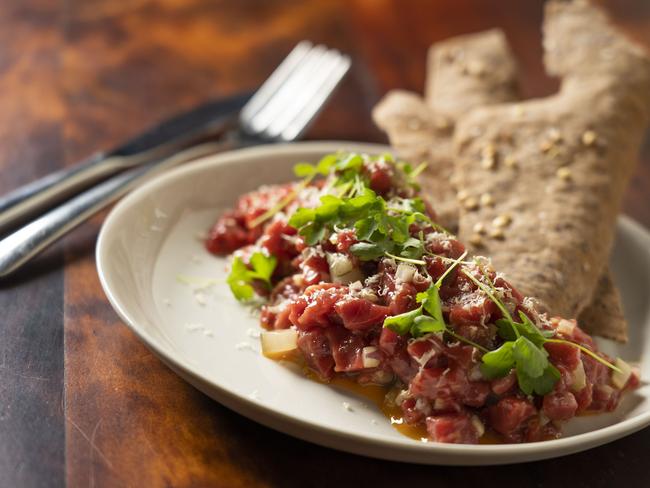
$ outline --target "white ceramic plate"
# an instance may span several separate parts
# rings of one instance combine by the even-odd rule
[[[610,414],[577,418],[566,424],[564,439],[520,445],[453,445],[419,442],[400,435],[372,403],[342,390],[313,382],[292,369],[264,357],[259,353],[258,323],[249,310],[236,302],[224,283],[226,260],[205,252],[200,237],[224,210],[232,205],[240,194],[264,184],[290,181],[292,164],[299,161],[317,161],[321,155],[342,149],[374,153],[388,152],[388,147],[344,142],[315,142],[252,148],[213,156],[171,171],[136,190],[116,206],[103,225],[97,247],[97,266],[104,290],[118,314],[149,348],[182,377],[220,403],[260,423],[296,437],[341,450],[386,459],[419,463],[472,465],[510,463],[543,459],[580,451],[620,438],[650,424],[650,388],[647,384],[626,398],[617,410]],[[650,325],[650,306],[647,300],[650,278],[650,234],[632,220],[621,217],[618,228],[618,237],[611,264],[624,299],[632,339],[625,347],[604,341],[600,345],[608,352],[636,362],[650,354],[650,340],[645,331]],[[642,364],[642,377],[650,378],[648,361]],[[179,277],[189,278],[190,284],[179,282]]]

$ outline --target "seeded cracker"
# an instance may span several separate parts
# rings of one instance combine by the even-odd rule
[[[517,98],[516,79],[516,67],[503,33],[497,29],[458,37],[435,44],[429,49],[427,75],[426,100],[414,93],[401,90],[394,90],[387,94],[373,110],[373,117],[376,124],[387,132],[391,143],[396,149],[400,156],[416,164],[425,160],[429,165],[422,177],[425,194],[430,195],[435,207],[440,224],[455,231],[458,219],[458,206],[455,189],[449,182],[453,168],[453,146],[452,141],[454,126],[459,117],[474,107],[514,100]]]
[[[606,299],[599,298],[587,318],[606,313],[620,302],[611,284],[600,280],[612,245],[614,228],[623,193],[637,158],[637,153],[650,117],[650,60],[645,52],[611,27],[599,9],[584,2],[551,2],[547,5],[544,29],[545,62],[549,73],[563,78],[560,92],[548,98],[521,103],[479,108],[460,121],[455,136],[459,156],[454,175],[461,187],[473,189],[478,193],[490,192],[494,199],[494,207],[482,207],[472,213],[461,209],[459,233],[462,240],[471,235],[477,222],[490,222],[501,213],[514,216],[503,241],[485,239],[483,253],[491,257],[496,268],[502,270],[522,293],[536,297],[555,314],[571,317],[583,312],[598,286]],[[501,168],[493,171],[480,167],[481,151],[507,133],[509,142],[500,142],[496,150],[506,152],[518,162],[518,171]],[[622,319],[600,323],[594,333],[623,340],[626,335]],[[583,325],[589,329],[591,324],[586,321]]]

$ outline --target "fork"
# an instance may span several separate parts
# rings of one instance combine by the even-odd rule
[[[219,141],[196,145],[167,158],[149,163],[117,175],[74,197],[6,237],[0,241],[0,277],[4,277],[15,271],[51,244],[104,208],[147,180],[171,167],[223,150],[266,143],[294,141],[300,137],[315,118],[348,70],[351,62],[349,57],[322,45],[315,46],[303,40],[289,54],[240,111],[237,127]]]

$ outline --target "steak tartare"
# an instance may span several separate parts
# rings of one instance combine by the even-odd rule
[[[385,156],[340,153],[326,156],[315,165],[303,163],[294,166],[300,182],[262,187],[241,197],[234,208],[221,216],[211,230],[205,247],[218,255],[233,254],[228,284],[237,299],[261,304],[262,346],[265,355],[276,358],[295,354],[323,381],[345,378],[361,385],[385,387],[385,403],[402,414],[400,422],[422,429],[427,440],[450,443],[478,443],[488,434],[504,442],[530,442],[560,437],[562,423],[581,413],[615,410],[624,391],[638,386],[638,373],[621,359],[613,359],[598,351],[594,341],[571,320],[538,313],[534,299],[522,296],[483,256],[468,257],[463,244],[437,224],[434,210],[419,194],[416,178],[421,169]]]

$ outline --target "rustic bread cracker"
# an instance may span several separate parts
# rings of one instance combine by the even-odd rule
[[[489,193],[491,204],[460,210],[460,237],[475,243],[476,250],[491,257],[493,261],[524,294],[538,298],[542,307],[565,317],[576,317],[590,301],[605,267],[612,243],[615,223],[624,190],[637,158],[637,153],[650,117],[650,60],[645,52],[611,27],[600,10],[585,2],[550,2],[547,7],[545,26],[545,59],[549,72],[563,78],[560,93],[545,99],[476,109],[458,123],[456,134],[457,162],[455,176],[461,187],[471,188],[475,199]],[[606,282],[601,288],[609,296],[605,310],[620,302]],[[598,330],[600,334],[623,339],[625,330]]]
[[[456,37],[433,45],[428,54],[426,101],[414,93],[396,89],[388,93],[373,110],[373,118],[376,124],[388,134],[391,144],[403,158],[414,162],[427,161],[429,165],[422,178],[425,193],[432,196],[440,225],[455,231],[458,220],[458,210],[455,188],[450,183],[453,166],[453,146],[452,139],[455,122],[462,115],[474,107],[517,99],[516,64],[502,32],[495,29],[483,32]]]
[[[473,106],[490,104],[491,94],[496,94],[497,101],[513,100],[516,96],[515,65],[502,33],[495,30],[452,39],[434,46],[429,50],[426,102],[414,93],[398,90],[389,93],[376,108],[373,114],[378,125],[388,132],[392,144],[407,160],[431,160],[429,170],[424,176],[425,191],[437,196],[436,201],[441,223],[449,229],[457,230],[458,208],[455,189],[447,184],[453,169],[453,157],[450,142],[455,121]],[[579,318],[579,322],[593,333],[620,340],[625,340],[626,325],[618,293],[612,283],[610,275],[606,274],[599,281],[600,285],[592,302]],[[500,68],[486,73],[482,70],[486,65]]]
[[[581,312],[578,318],[579,325],[590,334],[612,339],[621,342],[626,342],[628,337],[627,326],[627,322],[624,316],[620,295],[613,282],[611,274],[609,270],[601,276],[594,293],[593,298],[589,305]]]
[[[445,117],[454,122],[469,110],[478,107],[516,100],[519,94],[517,82],[517,66],[504,34],[501,30],[493,29],[487,31],[455,37],[433,45],[428,52],[425,98],[427,104],[437,117]]]

